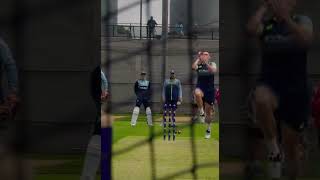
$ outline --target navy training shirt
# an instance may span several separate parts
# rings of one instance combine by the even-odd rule
[[[265,81],[274,81],[271,83],[282,84],[286,84],[289,86],[299,87],[305,86],[307,75],[307,48],[304,48],[297,43],[293,40],[292,35],[287,26],[283,23],[277,21],[273,18],[270,18],[263,21],[263,32],[261,36],[262,56],[262,67],[261,71],[262,75],[262,79]],[[293,16],[293,20],[297,23],[302,25],[306,28],[312,28],[312,22],[308,17],[304,16]]]

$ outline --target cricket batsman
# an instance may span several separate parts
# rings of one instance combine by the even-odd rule
[[[143,105],[146,111],[147,119],[147,123],[150,127],[151,126],[153,125],[152,118],[152,114],[150,106],[151,92],[151,86],[150,82],[146,79],[146,72],[144,71],[142,71],[140,75],[141,75],[140,79],[136,81],[134,88],[135,93],[137,97],[136,102],[136,104],[133,110],[131,122],[131,126],[136,126],[137,121],[139,114],[141,105]]]

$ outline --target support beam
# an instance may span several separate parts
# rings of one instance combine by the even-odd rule
[[[168,8],[169,8],[168,4],[168,0],[163,0],[162,3],[163,1],[162,6],[162,39],[165,40],[167,39],[168,31]]]

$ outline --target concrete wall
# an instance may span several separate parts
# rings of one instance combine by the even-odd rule
[[[162,84],[164,80],[162,76],[163,70],[162,64],[163,64],[161,45],[161,41],[155,40],[153,41],[154,45],[152,52],[151,69],[148,69],[148,64],[151,60],[147,58],[146,51],[131,56],[130,53],[142,48],[146,46],[146,41],[132,40],[129,41],[113,39],[111,44],[112,48],[112,59],[111,70],[109,80],[111,84],[111,94],[114,113],[131,113],[135,103],[135,97],[133,89],[135,81],[139,78],[142,69],[146,70],[152,76],[149,78],[152,82],[153,92],[153,96],[152,100],[154,112],[161,112],[161,96]],[[195,59],[190,60],[188,53],[187,40],[170,40],[168,46],[169,47],[167,64],[166,69],[166,78],[168,78],[170,69],[174,69],[176,73],[177,78],[181,80],[183,88],[183,95],[184,103],[179,109],[179,113],[183,113],[190,114],[191,91],[195,88],[193,86],[196,81],[196,74],[193,73],[194,78],[192,84],[189,80],[190,74],[192,73],[191,69],[191,64]],[[214,59],[219,67],[218,41],[199,40],[194,42],[194,54],[196,54],[197,50],[204,49],[208,49],[209,51],[214,53]],[[105,55],[105,50],[103,44],[102,59]],[[218,84],[218,75],[216,79],[216,84]]]

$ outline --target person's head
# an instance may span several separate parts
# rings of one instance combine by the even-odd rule
[[[150,19],[153,20],[153,16],[151,16]]]
[[[174,70],[171,70],[170,73],[170,79],[175,79],[175,74]]]
[[[210,60],[208,59],[212,58],[210,57],[210,53],[207,51],[201,51],[199,54],[200,61],[201,60],[206,62]]]
[[[140,76],[141,80],[145,80],[146,78],[146,72],[144,71],[143,70],[140,74]]]

